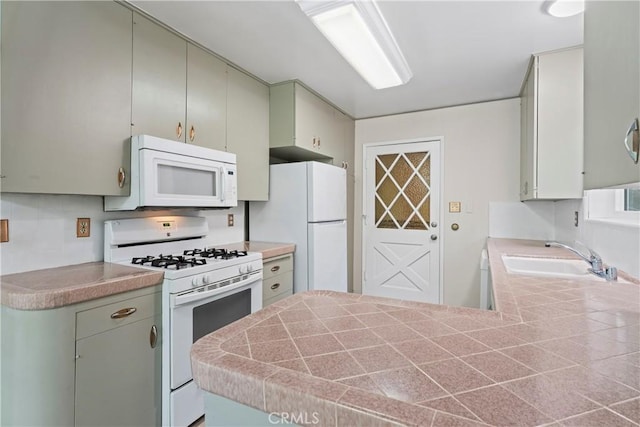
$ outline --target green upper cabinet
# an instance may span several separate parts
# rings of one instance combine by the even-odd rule
[[[133,89],[131,127],[131,135],[146,134],[177,141],[185,142],[187,133],[186,126],[186,116],[187,42],[183,39],[136,13],[133,20]]]
[[[347,176],[354,176],[354,169],[353,165],[354,161],[355,139],[355,121],[345,114],[334,108],[334,118],[338,134],[339,142],[336,146],[333,158],[333,164],[341,167],[347,170]]]
[[[120,196],[129,194],[128,179],[121,188],[118,179],[121,168],[128,174],[130,167],[129,138],[133,135],[146,134],[237,154],[239,200],[266,200],[268,195],[269,131],[269,89],[265,84],[229,66],[222,59],[117,2],[8,2],[2,2],[1,103],[2,124],[1,137],[1,190],[7,192],[105,195]]]
[[[269,177],[269,88],[265,85],[240,71],[232,67],[228,67],[227,131],[227,151],[237,154],[238,188],[238,200],[251,201],[268,201]]]
[[[270,87],[270,141],[271,155],[277,158],[294,161],[305,160],[323,160],[327,161],[342,157],[343,149],[343,133],[339,113],[335,108],[311,92],[298,82],[287,82]]]
[[[227,89],[226,64],[211,54],[179,37],[162,27],[135,13],[133,31],[133,95],[132,134],[147,134],[176,141],[185,142],[220,150],[225,150],[226,142],[226,103]]]
[[[584,179],[585,189],[601,188],[627,184],[640,181],[640,164],[635,163],[628,154],[624,144],[625,137],[633,122],[640,117],[640,1],[587,1],[584,17],[584,42],[585,112],[584,129],[585,143],[584,166],[585,174]]]
[[[579,47],[533,55],[521,92],[521,200],[544,199],[556,200],[560,199],[583,198],[583,50]]]
[[[187,142],[197,145],[225,151],[226,146],[227,94],[227,64],[198,47],[188,42],[187,47],[187,77],[186,108],[187,116],[185,132]]]
[[[131,115],[132,11],[114,2],[8,2],[1,2],[2,12],[1,104],[2,126],[1,165],[2,191],[10,192],[112,195],[125,195],[130,190],[118,186],[118,169],[129,164],[125,141],[129,140]]]

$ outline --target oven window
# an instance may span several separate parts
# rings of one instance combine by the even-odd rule
[[[243,291],[197,307],[193,309],[193,342],[206,335],[243,317],[251,314],[251,289],[247,289]]]
[[[209,196],[216,196],[216,176],[217,172],[214,170],[204,170],[187,168],[163,164],[158,164],[158,190],[158,194],[180,195]]]

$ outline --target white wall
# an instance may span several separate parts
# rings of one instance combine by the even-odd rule
[[[489,202],[489,236],[499,238],[511,238],[541,240],[551,240],[556,238],[555,225],[554,221],[555,205],[553,201],[533,201],[523,203],[519,202]]]
[[[9,219],[9,242],[0,244],[0,274],[7,274],[66,265],[103,260],[104,231],[103,220],[164,215],[196,215],[208,217],[210,233],[209,237],[213,244],[232,243],[244,240],[244,202],[239,202],[239,207],[226,210],[209,210],[130,212],[103,212],[103,197],[96,196],[24,194],[2,193],[0,197],[0,218]],[[91,217],[91,236],[87,238],[76,238],[76,220],[78,218]],[[235,214],[235,227],[227,227],[227,213]]]
[[[462,213],[455,214],[446,212],[439,222],[442,229],[444,269],[442,276],[444,283],[444,304],[477,307],[479,303],[479,258],[489,232],[489,201],[519,201],[519,179],[520,99],[505,100],[360,120],[356,121],[355,156],[355,187],[354,276],[354,292],[360,292],[362,280],[362,254],[361,237],[363,144],[422,138],[442,137],[443,173],[442,204],[444,210],[450,201],[462,201]],[[460,224],[459,231],[452,231],[450,227],[453,222]]]

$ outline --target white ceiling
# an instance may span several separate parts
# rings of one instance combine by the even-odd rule
[[[377,1],[413,73],[413,78],[405,86],[374,91],[345,61],[311,23],[293,0],[273,1],[136,1],[131,2],[154,17],[270,84],[297,78],[354,118],[361,118],[507,98],[518,96],[530,54],[581,44],[583,39],[582,15],[568,18],[554,18],[543,12],[543,1],[409,1],[397,0]]]

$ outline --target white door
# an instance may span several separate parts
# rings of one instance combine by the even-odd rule
[[[365,146],[364,199],[364,222],[363,245],[364,259],[363,294],[435,303],[440,303],[440,243],[439,222],[440,200],[440,140],[433,141],[369,146]]]

